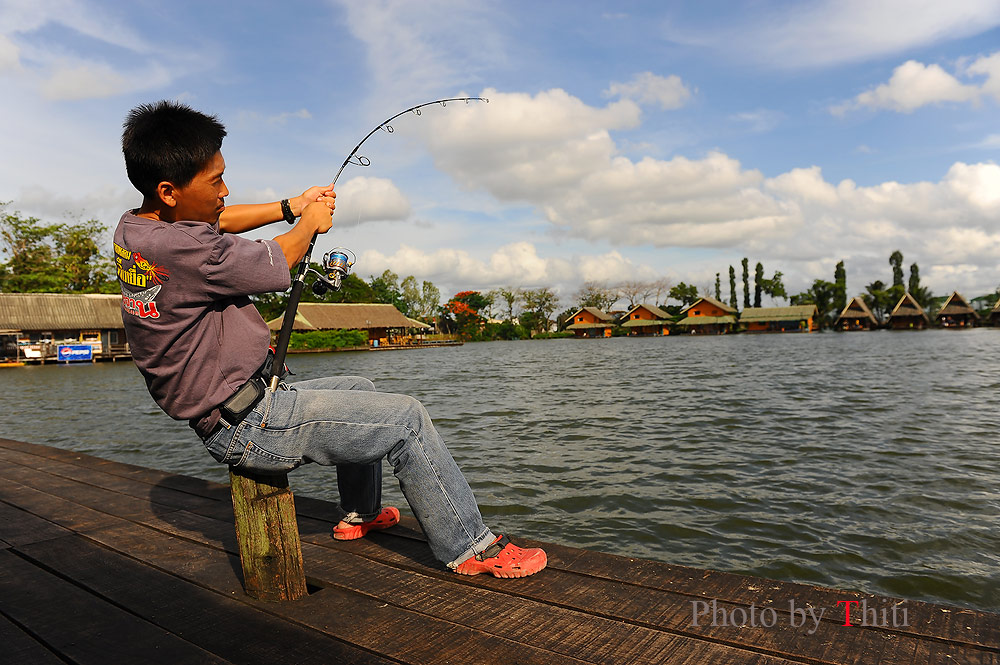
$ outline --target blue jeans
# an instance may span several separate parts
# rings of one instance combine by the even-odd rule
[[[217,461],[262,474],[284,473],[309,462],[337,466],[341,504],[351,521],[371,520],[380,511],[381,459],[388,458],[404,495],[438,559],[453,567],[489,546],[496,537],[484,524],[470,487],[419,401],[409,396],[376,392],[373,383],[362,377],[331,377],[289,384],[288,390],[267,391],[263,399],[239,426],[230,427],[222,420],[222,427],[204,441],[208,450]]]

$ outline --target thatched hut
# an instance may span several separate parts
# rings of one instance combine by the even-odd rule
[[[669,335],[670,314],[652,305],[640,304],[633,307],[623,315],[621,324],[628,332],[630,336],[647,335]]]
[[[870,330],[878,327],[879,323],[867,305],[861,297],[854,297],[847,305],[836,320],[835,329],[839,331],[847,331]]]
[[[745,308],[740,315],[740,323],[745,325],[747,332],[756,333],[783,332],[812,332],[817,329],[815,318],[817,314],[817,308],[814,304],[780,307],[761,307]]]
[[[299,303],[292,331],[351,330],[359,330],[368,332],[369,343],[391,344],[400,341],[396,339],[404,331],[418,329],[423,331],[432,327],[405,316],[391,304],[373,303]],[[280,331],[283,321],[282,316],[268,322],[268,327],[273,331]]]
[[[576,337],[611,337],[614,324],[614,317],[595,307],[582,307],[564,321],[567,322],[574,322],[566,326],[566,330],[573,331]]]
[[[122,315],[122,294],[0,293],[0,329],[4,330],[2,355],[41,362],[70,359],[112,359],[129,356]],[[60,357],[60,347],[69,349],[67,357]]]
[[[675,324],[683,330],[692,334],[721,334],[735,331],[737,324],[737,310],[709,296],[704,296],[682,311],[686,316]]]
[[[935,316],[935,323],[944,328],[967,328],[976,326],[979,321],[979,316],[973,307],[955,290],[948,298],[942,307]]]
[[[889,318],[888,327],[894,330],[924,330],[930,323],[930,319],[924,310],[911,295],[907,291],[900,299],[892,311]]]

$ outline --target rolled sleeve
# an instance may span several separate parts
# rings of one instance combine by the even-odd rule
[[[206,285],[211,295],[218,297],[228,297],[286,290],[290,285],[290,275],[284,255],[279,245],[272,240],[250,240],[224,233],[216,238],[209,260],[204,265]]]

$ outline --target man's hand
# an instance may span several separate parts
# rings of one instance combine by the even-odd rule
[[[317,200],[306,205],[302,212],[301,218],[299,222],[296,226],[303,225],[308,228],[312,229],[311,233],[325,233],[332,228],[332,216],[335,206],[333,197],[320,196]]]
[[[306,205],[299,220],[289,232],[278,236],[273,239],[280,246],[285,257],[290,269],[301,260],[308,248],[314,234],[327,233],[332,227],[333,197],[320,196],[318,200]]]
[[[310,203],[319,202],[324,202],[331,211],[335,208],[335,200],[336,196],[332,183],[327,186],[317,186],[311,187],[306,190],[299,196],[289,199],[289,204],[292,209],[292,212],[298,216],[303,214],[305,209]]]

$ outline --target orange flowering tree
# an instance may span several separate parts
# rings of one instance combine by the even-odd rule
[[[446,303],[442,306],[443,322],[448,329],[464,337],[469,338],[475,337],[480,331],[486,319],[479,312],[489,305],[490,300],[477,291],[463,291],[456,294]]]

